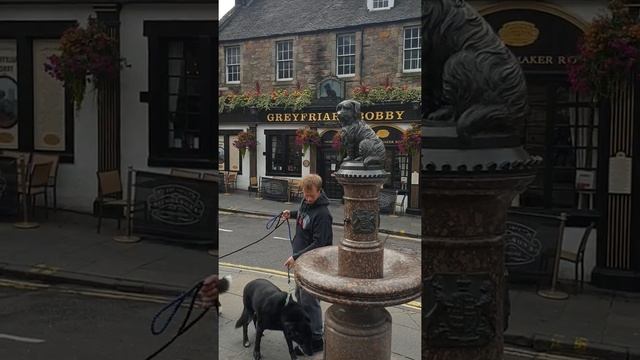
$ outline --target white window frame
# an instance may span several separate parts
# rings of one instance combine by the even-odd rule
[[[289,81],[293,80],[294,76],[294,48],[293,40],[284,40],[276,42],[276,81]],[[280,65],[288,62],[292,63],[290,69],[291,73],[291,77],[284,78],[280,78]],[[285,43],[289,43],[290,48],[285,52],[290,53],[290,58],[283,60],[279,58],[280,53],[279,46]]]
[[[230,46],[224,48],[225,58],[225,80],[227,84],[240,84],[241,74],[241,66],[240,45]],[[229,81],[229,77],[230,73],[228,68],[231,66],[238,66],[238,80]],[[238,63],[230,64],[229,61],[229,50],[233,49],[237,50],[237,57]]]
[[[346,33],[344,34],[338,34],[336,38],[336,73],[337,77],[341,78],[346,77],[354,77],[356,73],[356,38],[355,33]],[[353,53],[345,54],[340,55],[339,51],[340,49],[339,41],[341,37],[350,37],[353,41],[349,47],[353,46]],[[349,66],[353,65],[353,73],[340,74],[340,58],[353,58],[353,63],[349,63]]]
[[[367,7],[369,11],[373,11],[388,10],[394,7],[394,0],[367,0]],[[388,5],[385,7],[374,7],[374,2],[378,2],[381,1],[388,1]]]
[[[421,72],[421,60],[422,62],[421,53],[421,29],[419,25],[414,26],[403,27],[402,44],[402,69],[403,73],[412,73]],[[417,50],[420,57],[420,64],[419,68],[411,69],[406,69],[405,67],[406,57],[407,51]],[[418,32],[418,38],[412,37],[408,39],[418,39],[418,47],[413,47],[407,48],[405,47],[407,39],[407,30],[412,30],[417,28]]]

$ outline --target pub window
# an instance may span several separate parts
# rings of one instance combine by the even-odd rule
[[[337,36],[337,76],[350,76],[355,75],[355,53],[356,49],[355,40],[355,34],[343,34]]]
[[[226,75],[226,79],[227,83],[232,84],[236,84],[240,83],[240,46],[235,46],[233,47],[225,47]]]
[[[222,162],[218,162],[218,171],[234,171],[239,173],[237,174],[242,174],[242,163],[239,150],[233,145],[234,141],[237,140],[237,134],[243,130],[219,130],[218,141],[218,147],[224,149],[224,159]]]
[[[566,82],[546,81],[532,81],[529,87],[529,99],[531,107],[531,114],[525,122],[522,135],[525,148],[530,154],[540,156],[545,159],[544,165],[539,171],[534,181],[520,197],[520,205],[529,207],[594,209],[596,202],[596,186],[598,122],[597,111],[588,97],[578,95],[570,91]]]
[[[286,41],[282,41],[276,42],[277,66],[277,80],[293,80],[293,40],[288,40]]]
[[[419,26],[404,28],[403,72],[414,72],[421,71],[421,35]]]
[[[0,20],[0,149],[59,154],[61,162],[73,162],[74,154],[74,116],[74,109],[72,101],[63,84],[46,73],[44,65],[52,54],[59,54],[59,36],[76,22],[60,21],[22,21],[10,22],[5,25]],[[31,31],[35,31],[39,34],[32,37]]]
[[[295,131],[265,131],[266,139],[267,164],[266,169],[266,175],[271,176],[301,176],[301,153],[295,143]]]
[[[214,125],[214,105],[210,100],[213,96],[213,87],[215,75],[214,63],[217,49],[215,45],[214,21],[144,21],[144,35],[149,38],[149,152],[148,165],[153,166],[187,167],[206,169],[215,168],[217,163],[216,151],[217,129]]]

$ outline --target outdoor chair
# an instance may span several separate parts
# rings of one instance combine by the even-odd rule
[[[96,210],[98,219],[97,232],[100,233],[101,229],[102,219],[105,215],[105,210],[107,211],[108,217],[117,219],[118,229],[121,227],[121,220],[124,215],[127,203],[123,196],[122,185],[119,170],[109,170],[111,171],[97,172],[98,182],[98,197],[96,202],[97,208]]]
[[[225,189],[227,193],[236,189],[237,187],[237,173],[235,172],[228,172],[225,177]]]
[[[201,179],[202,177],[201,173],[193,171],[177,169],[171,169],[170,171],[170,175],[175,176],[187,178],[197,179]]]
[[[52,194],[53,206],[54,211],[58,210],[57,209],[57,175],[59,164],[59,155],[51,155],[38,153],[34,153],[31,160],[33,165],[34,164],[44,163],[48,162],[52,164],[47,185],[46,186],[47,190],[51,190]]]
[[[592,222],[585,230],[582,237],[578,247],[577,252],[563,251],[561,253],[561,260],[567,261],[575,264],[575,280],[576,288],[577,290],[578,278],[578,268],[580,265],[581,271],[580,286],[580,290],[584,289],[583,288],[584,282],[584,254],[588,240],[592,231],[595,227],[595,223]]]
[[[35,216],[35,209],[36,199],[38,195],[43,195],[45,208],[45,218],[48,218],[48,211],[47,213],[48,206],[47,189],[52,163],[49,162],[45,163],[34,164],[26,180],[26,194],[22,188],[17,189],[19,194],[26,197],[26,204],[31,206],[32,216]]]
[[[260,189],[261,191],[258,177],[252,176],[254,177],[250,177],[250,183],[248,188],[249,194],[250,196],[251,194],[251,192],[255,192],[255,197],[257,197],[259,198],[261,194]]]
[[[407,195],[406,191],[404,192],[403,192],[401,197],[400,198],[400,202],[396,201],[394,209],[394,214],[397,215],[397,209],[399,206],[400,211],[399,212],[400,215],[403,215],[405,212],[405,203]],[[400,193],[397,194],[400,195]]]

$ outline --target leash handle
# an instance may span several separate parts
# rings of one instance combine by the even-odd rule
[[[203,286],[203,282],[201,281],[194,286],[189,290],[183,293],[171,302],[163,307],[154,317],[151,324],[151,331],[153,335],[158,335],[164,332],[174,317],[180,307],[187,297],[194,293],[191,303],[192,304],[189,310],[189,312],[185,321],[188,320],[188,316],[189,316],[197,294]],[[160,330],[156,330],[156,323],[162,314],[173,307],[173,310]]]

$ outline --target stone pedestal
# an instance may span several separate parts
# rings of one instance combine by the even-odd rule
[[[303,255],[297,260],[294,269],[297,284],[322,300],[335,304],[328,309],[325,318],[325,345],[324,360],[360,359],[367,360],[389,360],[391,355],[391,316],[384,307],[406,303],[420,296],[421,285],[420,272],[420,259],[384,248],[384,242],[378,238],[379,214],[378,193],[388,174],[380,167],[364,168],[361,162],[344,162],[336,174],[336,179],[344,188],[345,199],[344,237],[337,246],[319,248]]]
[[[465,360],[470,359],[494,360],[503,358],[503,333],[505,284],[504,271],[504,247],[503,240],[507,211],[515,195],[524,190],[534,177],[534,169],[540,159],[532,159],[517,143],[517,139],[506,137],[492,137],[465,144],[458,143],[455,128],[426,128],[423,135],[423,164],[421,202],[423,211],[422,226],[422,242],[424,291],[423,300],[423,359]]]

